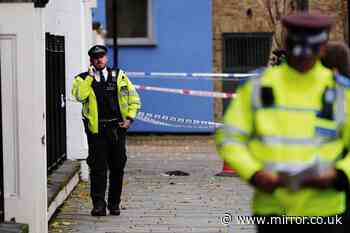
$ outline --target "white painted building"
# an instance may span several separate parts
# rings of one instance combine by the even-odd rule
[[[87,144],[85,135],[83,130],[83,126],[81,118],[81,105],[70,101],[72,98],[70,94],[72,83],[74,76],[86,70],[89,64],[87,52],[90,47],[91,47],[93,38],[92,27],[92,18],[91,9],[96,7],[96,0],[50,0],[46,7],[46,31],[51,33],[65,36],[66,52],[66,82],[67,116],[67,154],[69,159],[85,159],[87,155]]]
[[[70,89],[74,75],[87,68],[88,64],[87,50],[91,46],[92,36],[91,8],[96,6],[95,0],[50,0],[46,7],[34,7],[34,2],[41,2],[38,0],[0,0],[0,56],[3,138],[5,205],[5,220],[9,220],[14,217],[17,222],[28,223],[30,227],[30,232],[41,233],[47,233],[47,188],[45,135],[46,131],[45,104],[45,32],[65,36],[66,52],[66,87],[67,99],[70,98]],[[68,158],[80,158],[85,155],[86,145],[81,122],[80,105],[67,101],[67,150]]]

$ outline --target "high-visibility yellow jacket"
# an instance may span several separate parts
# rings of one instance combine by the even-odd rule
[[[94,79],[95,78],[86,73],[82,73],[73,79],[72,94],[76,99],[76,100],[82,103],[82,113],[84,117],[88,120],[88,126],[89,130],[93,133],[98,133],[98,109],[97,100],[93,89],[91,85]],[[123,70],[119,70],[119,72],[113,70],[109,72],[111,72],[112,76],[118,74],[117,79],[117,92],[119,105],[121,113],[123,120],[128,118],[133,119],[136,117],[137,112],[141,106],[140,98],[133,85]]]
[[[309,72],[302,74],[293,69],[286,64],[266,69],[260,78],[249,81],[239,88],[236,98],[231,102],[224,116],[224,125],[216,132],[216,138],[218,153],[245,181],[249,181],[257,171],[261,170],[272,164],[281,164],[291,166],[298,166],[310,163],[318,157],[322,163],[334,166],[345,174],[348,179],[350,178],[350,158],[348,154],[344,155],[344,149],[348,147],[350,135],[350,94],[348,90],[349,81],[341,76],[334,76],[331,71],[325,68],[318,62]],[[294,192],[285,187],[279,187],[272,193],[267,193],[259,189],[255,189],[252,206],[254,214],[263,215],[314,216],[328,216],[343,213],[345,209],[345,193],[332,188],[322,189],[310,187],[303,187],[298,191]]]

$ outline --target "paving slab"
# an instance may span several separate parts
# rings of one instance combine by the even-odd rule
[[[245,216],[250,215],[249,205],[252,192],[251,188],[236,177],[216,177],[215,174],[221,171],[223,165],[216,153],[212,136],[202,136],[176,135],[174,136],[153,136],[129,137],[128,144],[128,159],[125,176],[120,216],[92,217],[90,213],[92,205],[89,195],[89,182],[81,182],[50,223],[49,228],[49,233],[71,233],[75,232],[88,233],[144,233],[148,232],[161,233],[182,233],[186,232],[201,233],[214,233],[218,232],[227,233],[254,233],[256,228],[252,225],[238,225],[233,216],[241,215]],[[164,172],[178,170],[189,173],[189,176],[167,176]],[[222,219],[226,213],[233,217],[230,223],[226,225],[222,224]]]

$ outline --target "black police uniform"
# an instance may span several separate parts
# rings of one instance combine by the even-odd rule
[[[117,92],[117,82],[118,72],[116,72],[117,75],[112,76],[112,70],[108,68],[108,73],[107,82],[100,73],[100,80],[98,83],[95,79],[91,85],[96,96],[99,119],[99,124],[98,134],[92,134],[87,127],[87,120],[84,120],[85,131],[87,135],[89,149],[87,163],[90,169],[91,193],[94,209],[105,210],[106,207],[105,194],[107,186],[107,171],[109,170],[108,210],[119,210],[120,199],[122,191],[123,178],[125,165],[127,161],[125,143],[126,145],[126,129],[120,128],[118,123],[123,121],[119,108]],[[79,75],[81,77],[88,76],[87,72]]]

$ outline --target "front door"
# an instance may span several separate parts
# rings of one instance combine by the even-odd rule
[[[17,222],[29,224],[30,232],[41,233],[47,232],[47,193],[45,127],[45,73],[44,16],[44,9],[34,8],[33,3],[0,3],[0,42],[1,88],[3,160],[5,222],[14,218]]]

